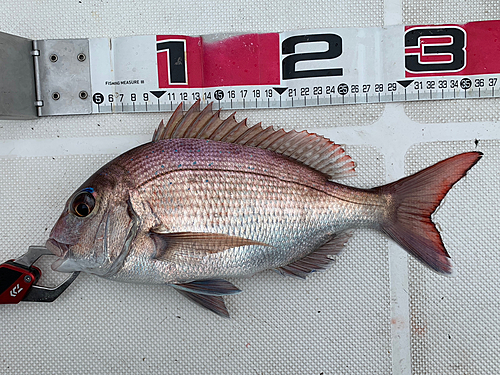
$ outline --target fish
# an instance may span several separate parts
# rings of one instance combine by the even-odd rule
[[[246,120],[238,122],[234,113],[225,119],[209,104],[202,110],[199,100],[184,113],[180,104],[166,124],[162,121],[154,133],[152,141],[123,153],[102,167],[82,184],[69,198],[46,243],[46,247],[57,257],[51,269],[62,272],[81,271],[119,282],[168,285],[199,305],[223,317],[230,317],[223,298],[242,291],[227,278],[246,277],[271,268],[285,276],[304,278],[313,272],[328,270],[357,228],[372,228],[384,233],[422,263],[438,273],[449,275],[453,272],[450,256],[431,217],[447,193],[482,157],[481,152],[466,152],[441,161],[412,175],[382,186],[364,189],[343,185],[337,181],[355,174],[355,163],[342,146],[320,135],[303,131],[264,128],[261,123],[249,127]]]

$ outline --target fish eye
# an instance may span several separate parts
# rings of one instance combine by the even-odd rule
[[[80,217],[86,217],[91,213],[95,206],[95,198],[87,188],[85,190],[76,195],[71,204],[71,212]]]

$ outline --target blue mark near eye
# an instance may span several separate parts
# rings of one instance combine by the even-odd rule
[[[208,183],[208,181],[210,180],[207,179],[207,180],[204,181]]]
[[[197,164],[196,160],[194,163],[193,161],[193,165],[196,165]]]
[[[93,188],[89,187],[90,188],[85,188],[81,191],[85,191],[90,193],[94,193],[95,190]]]
[[[164,150],[161,150],[162,153],[164,153]]]
[[[169,182],[169,185],[172,185],[172,182]]]
[[[178,167],[179,168],[183,165],[181,164],[179,164]]]
[[[165,168],[165,166],[163,165],[161,165],[161,168]]]
[[[214,163],[209,163],[208,166],[212,166],[213,164]]]
[[[174,152],[178,152],[178,150],[176,149],[174,149]]]

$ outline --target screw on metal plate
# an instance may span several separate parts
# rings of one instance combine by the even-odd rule
[[[59,100],[60,98],[60,94],[58,92],[54,92],[53,94],[52,92],[52,99],[55,100]]]
[[[52,54],[49,56],[49,60],[54,63],[58,61],[58,56],[56,54]]]
[[[32,280],[31,276],[27,275],[24,277],[24,281],[27,283],[30,283]]]
[[[80,99],[84,100],[88,98],[88,93],[85,91],[80,91],[79,95]]]
[[[78,61],[82,62],[86,60],[86,55],[83,53],[79,53],[77,56]]]

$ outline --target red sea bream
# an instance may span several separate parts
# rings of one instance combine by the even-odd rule
[[[231,277],[248,276],[267,269],[274,269],[284,275],[304,278],[308,273],[327,269],[340,252],[356,228],[373,228],[385,233],[421,262],[440,273],[450,274],[453,268],[439,233],[431,220],[431,215],[449,190],[482,157],[479,152],[471,152],[457,155],[401,180],[374,189],[358,189],[333,182],[354,172],[354,163],[340,146],[321,136],[304,132],[264,129],[258,124],[249,128],[244,121],[238,124],[232,116],[223,121],[208,105],[202,112],[197,102],[184,116],[179,107],[166,125],[161,123],[151,142],[128,151],[105,165],[85,182],[69,199],[47,242],[47,247],[60,258],[53,264],[53,269],[64,272],[81,271],[122,282],[170,285],[195,302],[223,316],[229,316],[222,297],[241,291],[225,279]]]

